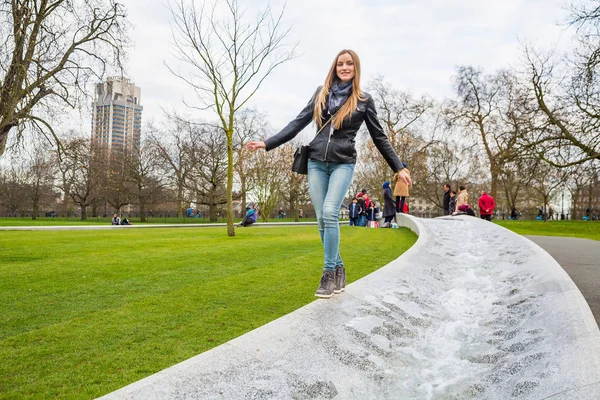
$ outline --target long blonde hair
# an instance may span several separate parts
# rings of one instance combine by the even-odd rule
[[[313,119],[319,128],[323,125],[322,116],[322,111],[326,108],[327,98],[329,94],[330,88],[337,76],[336,68],[339,57],[344,54],[349,54],[353,60],[355,76],[352,81],[352,90],[347,100],[337,113],[332,122],[334,128],[339,130],[344,120],[350,117],[357,107],[358,101],[364,101],[365,97],[363,92],[360,87],[360,61],[358,55],[352,50],[344,49],[337,54],[328,73],[324,84],[322,88],[315,98],[315,104],[313,114]]]

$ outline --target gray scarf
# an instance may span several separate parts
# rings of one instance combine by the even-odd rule
[[[328,104],[328,110],[330,115],[332,115],[340,109],[346,101],[352,91],[352,80],[348,82],[343,83],[336,78],[332,84],[329,91]]]

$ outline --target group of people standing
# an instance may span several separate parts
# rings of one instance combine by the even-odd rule
[[[444,215],[465,215],[476,216],[475,212],[469,204],[469,195],[465,186],[463,185],[459,186],[459,190],[458,195],[447,182],[444,186],[443,207],[444,211]],[[491,221],[495,206],[495,199],[483,190],[482,193],[478,200],[478,203],[480,218]]]
[[[352,201],[348,207],[350,223],[350,226],[355,226],[370,227],[374,228],[378,227],[378,221],[380,211],[375,202],[371,200],[367,194],[367,190],[365,188],[354,197],[353,196]]]
[[[405,200],[409,195],[409,186],[403,178],[397,172],[394,176],[394,190],[392,191],[391,184],[388,180],[382,184],[383,192],[383,208],[380,215],[380,210],[375,203],[368,196],[365,188],[352,199],[352,203],[348,206],[350,222],[350,226],[358,226],[379,227],[378,218],[385,218],[382,227],[391,227],[391,223],[397,213],[408,213],[408,205]],[[405,163],[402,163],[406,175],[411,177]]]

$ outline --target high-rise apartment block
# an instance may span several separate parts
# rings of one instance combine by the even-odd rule
[[[92,129],[92,138],[96,143],[106,146],[112,151],[121,151],[139,146],[141,134],[141,120],[143,108],[140,104],[141,96],[141,89],[133,84],[129,79],[121,77],[110,77],[104,82],[96,85],[95,100],[92,105],[93,110]]]

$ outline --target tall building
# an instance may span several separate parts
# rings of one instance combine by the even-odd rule
[[[141,120],[143,108],[140,104],[141,96],[141,89],[133,84],[129,79],[121,77],[110,77],[104,82],[96,85],[95,100],[92,105],[93,110],[92,127],[92,137],[95,142],[106,146],[112,151],[120,151],[139,146],[141,134]]]

